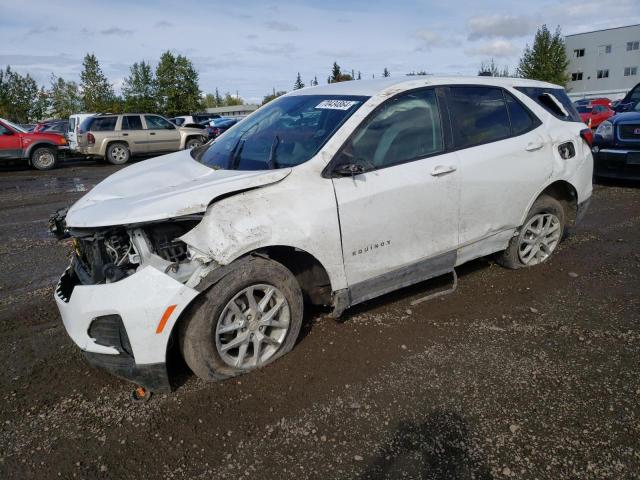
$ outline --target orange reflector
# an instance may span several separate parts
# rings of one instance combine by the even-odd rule
[[[175,309],[177,305],[175,303],[174,305],[170,305],[165,311],[158,325],[156,330],[156,334],[161,334],[169,318]]]

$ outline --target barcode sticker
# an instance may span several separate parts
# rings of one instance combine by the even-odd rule
[[[335,99],[333,100],[325,100],[319,103],[315,108],[318,109],[326,109],[343,110],[347,110],[359,102],[357,101],[339,100]]]

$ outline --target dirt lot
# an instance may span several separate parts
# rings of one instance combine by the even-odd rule
[[[508,478],[640,478],[640,187],[613,183],[596,187],[590,214],[549,263],[529,270],[507,271],[483,259],[460,268],[460,285],[456,294],[410,308],[410,302],[440,285],[437,280],[394,293],[349,311],[340,323],[329,319],[322,310],[310,313],[299,343],[292,353],[259,372],[221,384],[205,384],[177,365],[178,390],[140,406],[129,401],[130,385],[89,367],[64,332],[52,297],[53,285],[67,263],[67,247],[46,236],[46,219],[52,211],[71,202],[117,168],[92,162],[78,162],[48,173],[5,167],[0,172],[0,365],[0,478],[217,478],[394,478],[467,479]]]

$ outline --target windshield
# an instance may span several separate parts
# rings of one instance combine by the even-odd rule
[[[3,122],[14,130],[21,133],[28,133],[25,129],[7,120],[4,120],[3,118]]]
[[[214,169],[241,170],[256,170],[291,167],[302,164],[314,156],[340,125],[360,107],[368,97],[335,95],[299,95],[281,97],[271,102],[250,117],[234,126],[218,139],[202,147],[192,150],[191,154],[194,159]]]
[[[576,108],[578,112],[578,113],[585,114],[589,113],[593,110],[592,109],[591,107],[581,106],[577,106]]]

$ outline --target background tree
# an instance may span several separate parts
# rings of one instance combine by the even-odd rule
[[[305,85],[302,81],[300,73],[298,71],[297,76],[297,77],[293,87],[294,90],[301,89],[305,87]]]
[[[317,86],[318,84],[317,76],[314,76],[314,78],[312,82],[311,81],[311,86]]]
[[[505,66],[501,69],[496,65],[494,60],[495,59],[491,58],[490,62],[482,62],[478,72],[479,77],[480,76],[505,77],[509,77],[509,70],[508,66]]]
[[[273,92],[273,93],[268,95],[264,97],[261,105],[264,105],[269,102],[287,93],[286,91],[275,91],[275,88]]]
[[[357,80],[361,80],[361,73],[362,72],[358,71],[357,76]]]
[[[144,61],[133,64],[130,68],[130,74],[124,81],[122,89],[124,104],[124,110],[128,112],[154,112],[158,110],[157,97],[157,84],[150,64]]]
[[[426,75],[428,75],[428,73],[424,70],[420,70],[416,72],[414,71],[411,72],[406,74],[408,76]]]
[[[66,81],[62,78],[51,74],[51,84],[49,92],[49,96],[51,107],[51,115],[55,118],[66,118],[72,114],[81,112],[84,110],[82,101],[82,97],[77,83],[72,81]]]
[[[36,82],[29,74],[23,76],[18,73],[11,70],[10,66],[7,66],[0,81],[0,109],[5,117],[13,121],[20,123],[25,123],[42,119],[41,117],[42,113],[38,104],[38,99],[40,91]]]
[[[223,99],[223,105],[226,106],[230,106],[243,105],[244,101],[241,97],[237,96],[233,96],[228,92],[226,92]]]
[[[34,102],[31,109],[30,114],[30,120],[41,120],[51,115],[51,108],[50,95],[42,85],[37,94]],[[63,117],[57,117],[60,118],[67,118],[68,116]]]
[[[389,70],[385,67],[383,71],[383,77],[389,77],[390,75],[390,74]]]
[[[354,79],[351,75],[342,73],[340,66],[335,61],[332,68],[332,73],[328,79],[328,83],[333,83],[352,80]]]
[[[83,70],[80,75],[81,81],[82,98],[84,106],[86,110],[92,112],[111,111],[115,100],[115,95],[112,86],[108,81],[101,69],[98,60],[94,54],[88,54],[84,57],[83,64]]]
[[[564,41],[561,32],[560,27],[557,27],[555,33],[551,34],[546,25],[542,25],[538,30],[535,35],[533,47],[526,46],[525,50],[517,68],[517,73],[520,77],[550,82],[560,85],[564,85],[568,82],[569,78],[566,70],[569,63],[566,54]]]
[[[196,112],[201,107],[201,96],[198,74],[191,61],[182,55],[174,56],[170,51],[166,51],[161,56],[156,70],[157,98],[161,112],[170,117]]]

